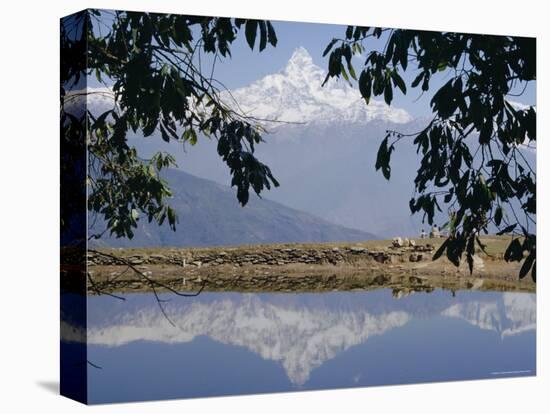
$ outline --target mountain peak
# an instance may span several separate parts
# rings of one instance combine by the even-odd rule
[[[281,74],[286,77],[288,81],[301,88],[316,84],[320,85],[320,81],[324,75],[323,70],[313,62],[313,59],[309,52],[305,48],[301,46],[295,49]]]
[[[300,46],[295,49],[283,70],[266,76],[245,87],[233,90],[230,99],[236,99],[241,109],[246,113],[260,119],[286,122],[309,123],[313,122],[326,124],[334,122],[359,123],[365,123],[376,119],[396,123],[403,123],[411,121],[411,116],[404,110],[388,106],[382,101],[372,100],[367,107],[356,86],[351,86],[343,80],[331,78],[324,86],[323,82],[326,77],[327,71],[315,64],[312,57],[305,47]]]
[[[291,65],[309,65],[313,64],[313,60],[312,57],[308,51],[304,47],[300,46],[301,47],[296,48],[293,53],[287,64],[287,67]]]

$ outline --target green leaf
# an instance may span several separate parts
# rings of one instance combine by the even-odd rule
[[[170,137],[163,125],[162,123],[159,123],[161,134],[161,138],[166,142],[170,142]]]
[[[266,24],[263,20],[258,23],[260,30],[260,39],[259,50],[260,52],[264,50],[267,45],[267,33]]]
[[[520,270],[519,277],[521,279],[523,279],[532,268],[533,265],[535,261],[536,257],[535,251],[533,250],[524,261],[524,262]]]
[[[447,249],[446,248],[446,253],[447,259],[457,267],[460,265],[460,251],[459,240],[454,240],[449,242],[449,245]]]
[[[256,20],[247,20],[245,28],[245,36],[248,44],[251,50],[253,50],[255,42],[256,34],[257,33],[258,21]]]
[[[349,84],[350,81],[348,75],[343,64],[341,64],[340,71],[340,72],[344,78]]]
[[[93,124],[92,128],[95,129],[103,127],[105,123],[106,118],[114,111],[112,110],[107,110],[98,117]]]
[[[497,235],[501,235],[512,232],[517,226],[517,222],[506,227],[498,232],[497,231]]]
[[[417,76],[413,81],[411,85],[413,88],[419,85],[421,80],[424,78],[424,72],[422,72],[417,75]]]
[[[434,261],[440,258],[445,251],[449,243],[449,239],[446,239],[441,245],[435,253],[432,259]]]
[[[324,57],[329,53],[332,48],[336,43],[339,40],[335,38],[333,38],[327,46],[324,51],[322,56]]]
[[[429,72],[427,73],[425,73],[425,74],[421,89],[423,90],[421,91],[428,91],[429,89],[429,84],[430,76]]]
[[[482,144],[487,144],[490,142],[492,133],[493,131],[493,123],[492,118],[485,122],[481,128],[479,135],[479,142]]]
[[[272,26],[271,22],[267,21],[268,40],[270,44],[274,47],[276,47],[278,39],[277,38],[276,33],[273,26]]]
[[[368,71],[363,70],[359,78],[359,82],[358,83],[360,92],[362,96],[365,100],[368,105],[370,99],[371,93],[371,86],[372,82],[370,74]]]
[[[399,88],[403,94],[406,94],[406,86],[403,80],[399,74],[398,75],[397,71],[392,71],[391,74],[391,76],[395,86]]]
[[[473,256],[471,253],[467,253],[466,256],[468,266],[470,275],[472,275],[473,271],[473,266],[474,264],[473,260]]]
[[[391,153],[393,150],[393,145],[388,148],[388,142],[389,136],[386,137],[380,145],[378,152],[375,166],[376,170],[381,169],[384,176],[389,181],[391,174],[391,168],[389,164],[390,160]]]
[[[171,207],[167,207],[166,210],[167,215],[170,227],[174,230],[175,230],[177,221],[177,216],[175,212]]]
[[[390,83],[388,82],[385,87],[384,90],[384,99],[387,105],[390,105],[393,98],[393,90]]]
[[[389,137],[387,136],[386,136],[379,146],[379,149],[377,153],[377,157],[375,167],[377,170],[381,168],[384,164],[387,157],[387,146]]]
[[[182,136],[182,137],[185,142],[189,142],[191,145],[195,145],[197,142],[197,136],[195,131],[193,128],[189,128],[185,130]]]
[[[356,74],[353,66],[350,61],[349,63],[348,61],[348,70],[351,76],[354,80],[357,80]]]
[[[523,255],[523,250],[520,242],[519,239],[515,238],[510,243],[506,250],[504,255],[504,259],[507,261],[520,261]]]

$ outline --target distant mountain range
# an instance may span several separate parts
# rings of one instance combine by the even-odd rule
[[[406,111],[373,99],[367,106],[357,89],[340,80],[330,79],[324,87],[320,87],[327,72],[315,64],[306,49],[298,48],[294,52],[285,67],[246,86],[229,92],[222,92],[222,99],[236,110],[265,121],[260,121],[266,127],[265,142],[257,146],[257,156],[271,168],[282,186],[263,193],[263,197],[339,225],[387,238],[395,236],[417,237],[422,228],[428,231],[428,225],[422,223],[422,215],[411,216],[408,202],[414,194],[414,178],[421,159],[410,139],[402,140],[392,155],[392,174],[389,182],[374,168],[378,147],[388,129],[408,133],[419,131],[427,125],[427,119],[415,119]],[[229,186],[231,178],[228,169],[217,154],[216,141],[202,137],[194,147],[188,146],[183,149],[181,143],[165,143],[158,137],[144,138],[134,134],[129,141],[146,158],[156,151],[168,151],[176,156],[179,168],[191,174]],[[113,106],[112,93],[107,89],[89,89],[88,107],[92,112],[99,113]],[[535,167],[535,150],[521,151]],[[436,218],[437,225],[446,222],[448,217],[444,209]]]
[[[100,240],[91,242],[97,246],[128,247],[171,246],[178,247],[255,244],[262,243],[309,242],[354,241],[377,238],[374,234],[340,226],[306,213],[285,206],[279,203],[252,196],[248,204],[244,208],[238,204],[235,193],[231,188],[197,177],[176,169],[166,170],[164,177],[169,183],[174,195],[168,202],[177,212],[179,220],[175,233],[165,224],[161,227],[154,223],[148,223],[145,217],[140,220],[134,238],[130,239],[103,236]],[[99,220],[92,231],[101,231],[103,225]]]

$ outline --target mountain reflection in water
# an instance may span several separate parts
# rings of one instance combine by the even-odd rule
[[[391,290],[382,289],[369,292],[340,292],[316,294],[268,294],[204,293],[195,298],[181,298],[164,294],[166,312],[176,326],[172,326],[162,314],[153,294],[130,294],[125,302],[104,296],[88,298],[88,360],[103,369],[89,368],[88,380],[91,403],[100,402],[204,396],[422,382],[490,378],[506,375],[535,375],[535,353],[536,306],[535,295],[526,293],[459,291],[454,297],[449,291],[437,290],[431,293],[418,293],[397,299],[393,298]],[[66,342],[82,341],[84,336],[66,322],[61,331]]]

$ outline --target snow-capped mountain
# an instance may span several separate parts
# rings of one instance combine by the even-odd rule
[[[412,118],[405,110],[387,106],[384,102],[372,100],[367,107],[357,88],[350,85],[342,80],[330,79],[323,87],[322,84],[326,76],[326,71],[314,64],[312,57],[305,48],[299,47],[293,53],[285,68],[280,72],[268,75],[245,87],[231,91],[232,99],[225,93],[224,98],[229,105],[234,105],[234,100],[239,105],[234,109],[240,109],[246,114],[261,119],[297,123],[310,123],[314,122],[327,123],[341,122],[352,123],[365,123],[376,119],[396,123],[410,122]],[[267,123],[271,128],[278,124]]]
[[[382,101],[373,99],[367,107],[356,86],[351,86],[345,81],[332,78],[323,87],[322,84],[326,76],[326,71],[315,64],[309,52],[304,47],[299,47],[294,52],[284,68],[280,72],[268,75],[245,87],[221,93],[222,100],[235,110],[262,120],[304,124],[315,122],[327,124],[344,122],[349,123],[365,123],[376,120],[401,124],[409,122],[413,119],[405,110],[388,106]],[[70,113],[87,102],[88,109],[95,114],[99,114],[106,110],[113,108],[113,92],[108,88],[89,88],[68,92],[65,107]],[[280,123],[264,122],[271,127],[277,127]]]

